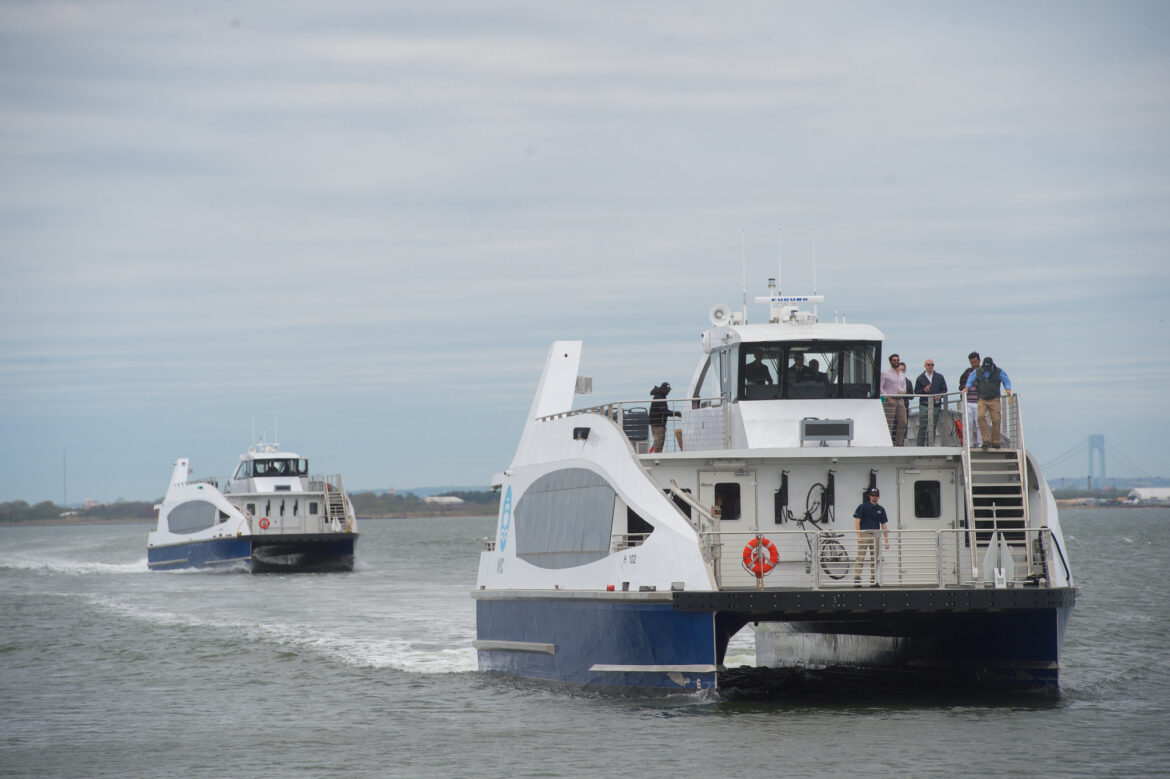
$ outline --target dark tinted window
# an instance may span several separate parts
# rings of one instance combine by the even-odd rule
[[[878,398],[876,361],[878,354],[878,344],[869,342],[801,341],[744,343],[739,346],[739,398],[743,400],[759,400],[781,398],[799,399],[846,398]]]
[[[740,484],[732,481],[732,483],[715,483],[715,505],[720,511],[720,518],[726,521],[739,519],[741,515]]]
[[[914,494],[915,516],[919,518],[939,518],[941,514],[941,483],[937,481],[917,481],[914,485]]]

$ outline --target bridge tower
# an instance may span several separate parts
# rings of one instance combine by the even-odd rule
[[[1099,485],[1103,487],[1106,481],[1105,454],[1105,439],[1103,434],[1091,434],[1088,439],[1088,452],[1089,460],[1088,483],[1088,489],[1092,489],[1094,469],[1094,454],[1099,455],[1098,460],[1100,468],[1099,473]]]

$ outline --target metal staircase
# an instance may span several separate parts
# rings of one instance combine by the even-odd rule
[[[1027,504],[1024,488],[1024,474],[1021,452],[1013,449],[976,450],[968,451],[969,462],[968,499],[977,546],[984,549],[998,531],[1010,546],[1024,546],[1026,542]]]
[[[1027,466],[1017,394],[1004,397],[1003,409],[1002,448],[970,448],[969,440],[964,441],[963,461],[966,490],[967,515],[970,520],[968,544],[974,548],[973,562],[980,560],[990,544],[997,543],[996,538],[1001,536],[1017,561],[1030,576],[1038,562],[1043,567],[1047,557],[1036,533],[1028,534]]]
[[[331,483],[326,477],[325,494],[325,520],[327,527],[335,521],[343,530],[349,530],[346,510],[345,493],[341,481],[341,475],[336,475],[336,484]]]

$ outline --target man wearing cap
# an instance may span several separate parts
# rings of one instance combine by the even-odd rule
[[[881,492],[875,486],[866,492],[867,500],[858,506],[853,515],[858,536],[857,564],[855,568],[854,585],[861,586],[861,576],[867,557],[872,555],[873,576],[871,582],[871,586],[879,586],[877,581],[878,569],[878,538],[884,536],[888,520],[885,509],[877,503]],[[888,537],[885,537],[885,549],[889,548]]]
[[[667,381],[651,389],[651,396],[654,400],[650,405],[648,419],[653,437],[653,447],[651,451],[659,453],[663,451],[665,441],[667,418],[673,416],[681,416],[680,412],[670,410],[665,399],[671,390],[671,386]]]
[[[983,449],[1000,447],[1001,425],[1001,412],[1000,387],[1010,396],[1011,384],[1008,375],[996,365],[991,357],[987,355],[979,369],[972,371],[965,385],[968,390],[976,390],[978,397],[978,405],[977,414]],[[987,425],[990,417],[990,437]]]

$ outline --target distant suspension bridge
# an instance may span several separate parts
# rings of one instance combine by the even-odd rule
[[[1150,474],[1127,458],[1124,454],[1106,442],[1103,434],[1092,434],[1072,448],[1041,466],[1045,474],[1050,474],[1055,466],[1061,465],[1086,452],[1088,456],[1087,484],[1089,489],[1093,488],[1094,478],[1099,486],[1104,486],[1106,482],[1106,452],[1134,476],[1153,478]]]

